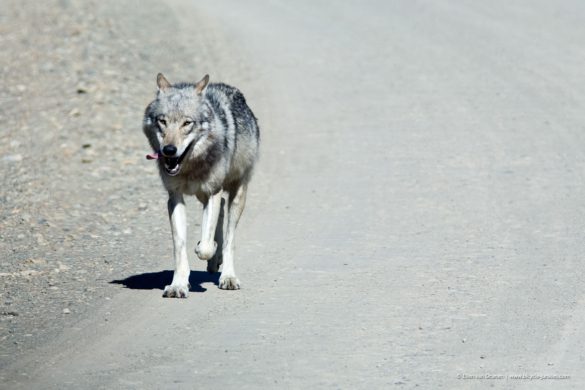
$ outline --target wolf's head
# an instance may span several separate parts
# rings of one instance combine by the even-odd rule
[[[209,81],[209,76],[205,75],[198,83],[181,83],[172,85],[160,72],[157,77],[158,91],[155,100],[149,104],[145,112],[143,129],[153,149],[162,160],[165,172],[169,175],[174,176],[180,172],[181,164],[186,156],[194,153],[193,149],[198,145],[203,146],[211,131],[210,118],[211,114],[207,105],[202,104],[204,94]]]

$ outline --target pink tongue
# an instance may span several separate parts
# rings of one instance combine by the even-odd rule
[[[146,159],[151,160],[157,160],[159,157],[159,153],[155,152],[153,153],[151,153],[146,155]]]

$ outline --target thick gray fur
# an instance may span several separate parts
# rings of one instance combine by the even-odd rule
[[[155,100],[148,105],[144,114],[143,130],[158,159],[158,165],[162,181],[169,194],[169,214],[174,245],[175,271],[172,283],[164,289],[163,297],[186,297],[189,289],[188,277],[190,272],[186,252],[186,223],[184,195],[195,195],[203,204],[202,238],[195,251],[201,259],[209,261],[208,270],[212,272],[217,271],[223,259],[223,266],[219,287],[223,289],[237,289],[241,286],[235,274],[233,258],[235,228],[244,207],[247,187],[258,155],[260,136],[256,118],[248,106],[242,93],[236,88],[220,83],[209,83],[208,75],[197,83],[170,84],[160,73],[157,78],[158,91]],[[214,238],[223,237],[223,247],[218,251]],[[222,220],[218,227],[218,219]]]

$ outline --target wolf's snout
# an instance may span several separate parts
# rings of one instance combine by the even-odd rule
[[[169,145],[164,146],[162,150],[164,156],[165,155],[167,157],[173,157],[175,156],[177,152],[177,147],[171,144]]]

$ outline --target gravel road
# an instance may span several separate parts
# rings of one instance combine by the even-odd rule
[[[10,389],[149,389],[262,388],[585,389],[585,287],[584,283],[585,173],[585,6],[580,1],[346,1],[334,3],[322,1],[73,1],[20,2],[4,0],[0,14],[0,121],[0,180],[0,387]],[[237,236],[236,264],[243,290],[223,291],[190,249],[192,293],[187,300],[161,299],[162,289],[171,277],[171,241],[166,212],[166,198],[153,164],[143,158],[148,149],[140,125],[144,107],[152,99],[159,70],[172,81],[198,79],[204,74],[240,87],[260,121],[263,140],[260,160]],[[189,219],[193,248],[199,228],[200,207],[191,200]]]

